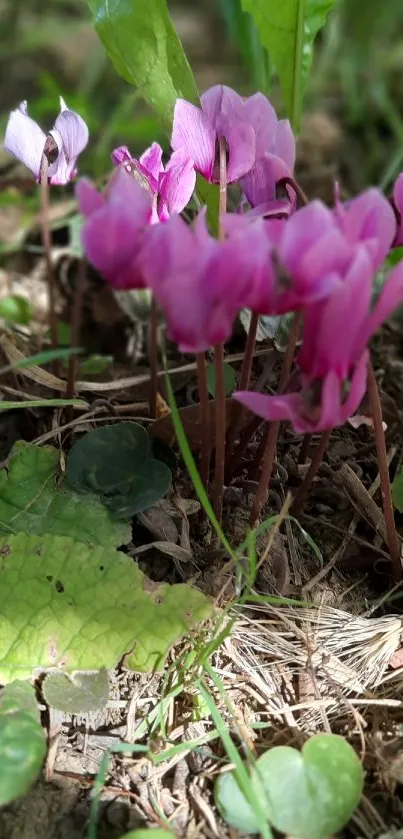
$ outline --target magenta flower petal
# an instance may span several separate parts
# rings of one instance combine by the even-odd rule
[[[160,173],[159,182],[159,190],[162,201],[162,210],[166,208],[166,217],[173,213],[180,213],[187,205],[194,191],[196,182],[196,173],[194,167],[193,161],[183,149],[179,149],[173,153],[169,162],[166,167],[165,172]]]
[[[268,152],[274,151],[273,146],[273,140],[276,134],[277,124],[277,118],[275,110],[267,98],[261,93],[257,93],[243,101],[242,120],[252,126],[256,136],[256,159],[258,159]]]
[[[292,393],[278,396],[270,396],[263,394],[250,391],[237,391],[232,394],[232,398],[239,402],[246,407],[253,413],[268,421],[288,421],[294,424],[298,421],[302,404],[300,395],[296,393]]]
[[[395,236],[396,226],[395,217],[391,206],[379,190],[373,188],[366,191],[356,198],[344,205],[336,204],[335,213],[344,234],[349,242],[353,244],[361,243],[367,248],[376,269],[380,267],[389,251]]]
[[[76,184],[75,192],[78,202],[79,210],[82,215],[86,217],[90,216],[98,210],[99,210],[105,205],[105,198],[88,179],[83,178]]]
[[[112,161],[115,166],[121,165],[123,163],[132,161],[132,157],[129,150],[127,146],[120,146],[113,150],[111,156]]]
[[[239,117],[244,106],[244,99],[230,87],[223,85],[215,85],[208,89],[201,97],[202,110],[207,116],[212,126],[217,132],[221,128],[219,120],[228,118],[233,119]]]
[[[276,156],[281,158],[292,174],[295,165],[296,151],[296,145],[295,138],[289,120],[280,120],[277,124],[272,152]]]
[[[245,123],[232,122],[227,125],[224,135],[227,143],[228,151],[227,178],[229,184],[239,179],[243,175],[250,170],[255,160],[255,134],[253,128]]]
[[[254,207],[261,205],[267,202],[276,200],[276,184],[284,178],[292,178],[292,174],[286,163],[279,157],[271,154],[267,154],[256,161],[248,173],[243,176],[241,180],[241,186],[249,203]]]
[[[401,173],[395,181],[393,192],[393,205],[397,218],[397,224],[393,246],[395,247],[403,245],[403,173]]]
[[[174,151],[183,148],[193,160],[195,167],[209,181],[213,172],[215,157],[215,147],[216,135],[207,115],[202,110],[182,99],[178,99],[175,106],[171,144]]]
[[[146,171],[154,178],[157,183],[160,175],[164,170],[164,167],[162,163],[162,156],[163,152],[161,146],[155,142],[140,156],[140,163],[144,169]]]
[[[33,119],[29,117],[27,111],[27,104],[24,100],[17,109],[11,112],[7,125],[4,143],[4,149],[27,167],[33,174],[39,181],[41,161],[46,140],[46,135]]]
[[[334,229],[335,225],[332,212],[318,199],[301,209],[293,216],[284,228],[284,236],[281,245],[280,261],[291,273],[298,272],[302,254],[315,244],[328,231]]]
[[[396,309],[403,304],[403,260],[390,272],[376,303],[374,310],[370,315],[361,336],[361,347],[363,349],[372,336],[386,319],[387,320]]]
[[[84,225],[82,233],[83,246],[88,259],[105,277],[115,288],[122,288],[121,274],[127,274],[127,267],[131,265],[134,254],[136,237],[139,231],[127,208],[123,206],[114,206],[106,203],[103,208],[90,217]]]
[[[358,409],[364,397],[367,387],[367,383],[369,356],[369,352],[365,350],[357,362],[351,380],[348,396],[341,408],[341,424],[351,417]]]

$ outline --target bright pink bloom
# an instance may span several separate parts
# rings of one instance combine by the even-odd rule
[[[326,297],[341,280],[347,270],[353,254],[353,248],[348,244],[331,211],[321,201],[313,201],[307,206],[299,210],[287,220],[272,219],[266,220],[254,218],[249,215],[227,215],[223,222],[231,244],[238,247],[240,269],[248,279],[243,306],[261,314],[281,314],[294,310],[298,310]]]
[[[53,143],[53,148],[49,155],[48,179],[51,184],[58,185],[64,185],[77,175],[76,160],[87,144],[89,135],[87,126],[83,119],[76,113],[68,109],[62,97],[60,97],[60,112],[52,128],[46,136],[38,124],[28,115],[26,101],[22,102],[18,108],[11,112],[7,125],[3,148],[25,165],[33,174],[38,182],[40,178],[40,171],[42,158],[45,151],[45,145],[50,139]]]
[[[178,99],[175,106],[173,128],[171,143],[173,149],[184,148],[194,161],[195,167],[208,181],[219,182],[218,144],[221,137],[225,139],[228,153],[227,172],[227,179],[229,183],[236,181],[250,171],[256,162],[261,160],[266,154],[281,158],[286,165],[288,172],[294,161],[292,147],[294,140],[291,130],[287,121],[278,122],[276,114],[268,99],[262,94],[258,93],[248,98],[243,98],[230,88],[223,85],[217,85],[205,92],[201,98],[201,109],[182,99]],[[259,186],[250,186],[250,194],[259,190],[259,199],[263,193],[260,174],[255,178]],[[259,203],[272,198],[272,176],[267,199],[262,199]]]
[[[216,344],[229,340],[234,319],[242,306],[241,301],[246,279],[239,270],[238,252],[227,243],[220,243],[208,234],[204,213],[201,213],[191,227],[179,216],[173,216],[164,224],[152,226],[147,233],[141,255],[141,270],[164,313],[168,328],[169,337],[177,343],[183,352],[201,352]]]
[[[155,197],[156,205],[153,214],[153,221],[166,221],[172,213],[180,213],[187,205],[194,191],[196,180],[196,174],[192,158],[182,149],[175,150],[165,168],[162,162],[162,149],[158,143],[153,143],[138,160],[132,157],[126,146],[119,147],[112,152],[112,160],[115,165],[121,165],[129,171],[136,169],[146,180],[151,191]]]
[[[296,431],[307,433],[321,431],[343,424],[357,409],[365,393],[366,388],[368,357],[367,344],[377,329],[403,301],[403,261],[392,271],[374,307],[371,311],[373,268],[369,254],[361,246],[356,253],[347,275],[326,299],[308,308],[305,316],[302,347],[297,359],[300,375],[300,389],[296,392],[275,396],[246,392],[234,393],[234,397],[253,412],[267,420],[289,420]]]
[[[295,140],[290,124],[288,120],[279,120],[276,125],[271,144],[260,158],[257,154],[255,164],[247,174],[241,178],[240,183],[246,197],[252,207],[257,208],[271,203],[275,213],[275,206],[278,201],[277,187],[280,182],[285,179],[292,181],[296,155]],[[287,185],[286,190],[288,196],[289,212],[295,209],[296,197],[291,186]]]
[[[138,256],[143,242],[144,230],[151,224],[152,210],[152,196],[134,178],[123,170],[119,170],[114,175],[103,193],[98,192],[91,182],[85,179],[80,180],[76,188],[76,193],[80,211],[86,219],[82,229],[82,240],[85,253],[90,263],[96,267],[114,288],[124,290],[143,288],[145,284],[138,263]]]
[[[403,246],[403,173],[401,173],[396,180],[394,185],[392,202],[396,218],[397,226],[393,243],[393,247]]]
[[[344,204],[340,203],[336,193],[335,208],[334,212],[343,233],[350,244],[361,244],[366,247],[375,269],[379,269],[387,255],[392,245],[396,230],[396,220],[391,206],[389,202],[377,188],[370,188],[356,198]]]

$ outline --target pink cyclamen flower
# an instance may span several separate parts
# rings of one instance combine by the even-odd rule
[[[166,223],[150,227],[146,235],[140,257],[142,273],[164,313],[170,338],[175,341],[183,352],[202,352],[215,344],[225,342],[231,334],[233,322],[240,308],[243,285],[246,280],[241,274],[237,260],[237,253],[211,237],[207,230],[203,211],[191,227],[179,216],[172,216]]]
[[[80,180],[76,188],[76,193],[80,211],[86,219],[82,229],[82,240],[85,253],[90,263],[96,267],[115,289],[126,290],[146,287],[138,263],[138,257],[143,241],[144,231],[151,222],[152,212],[152,197],[131,175],[120,169],[114,175],[103,193],[98,192],[91,182],[85,179]]]
[[[287,165],[293,164],[292,145],[293,137],[288,121],[278,122],[274,109],[266,97],[260,93],[244,99],[228,86],[218,85],[206,91],[201,97],[201,109],[183,99],[178,99],[175,106],[171,145],[174,150],[182,148],[192,157],[196,169],[209,181],[219,182],[219,163],[218,146],[220,139],[224,138],[227,146],[227,181],[230,183],[238,180],[252,169],[256,161],[260,161],[267,154],[273,154],[277,157],[280,151],[284,151],[283,159]]]
[[[393,192],[392,203],[396,219],[395,235],[393,243],[393,247],[403,246],[403,173],[401,173],[396,180],[394,185]]]
[[[389,202],[377,188],[371,188],[352,200],[344,204],[339,201],[337,191],[335,198],[335,216],[348,242],[352,244],[363,244],[368,252],[374,267],[376,270],[380,268],[390,249],[396,233],[396,222],[392,207]]]
[[[47,136],[40,127],[28,114],[26,101],[22,102],[18,108],[11,112],[7,125],[3,148],[25,165],[39,182],[42,158],[46,150],[49,164],[47,173],[50,183],[56,185],[64,185],[77,175],[76,163],[79,155],[87,145],[89,133],[86,123],[78,114],[68,108],[62,97],[60,97],[60,112]]]
[[[287,220],[272,219],[266,220],[236,214],[224,216],[223,225],[231,244],[238,244],[240,269],[248,278],[243,306],[261,314],[280,314],[301,309],[327,296],[346,273],[353,254],[353,248],[346,240],[332,212],[321,201],[314,201],[299,210]],[[243,253],[240,245],[243,240]]]
[[[112,152],[112,160],[115,165],[121,165],[129,171],[136,169],[138,173],[144,177],[149,188],[155,197],[155,206],[153,212],[153,221],[166,221],[172,213],[180,213],[187,205],[194,191],[196,179],[196,174],[192,158],[182,148],[175,151],[165,167],[162,162],[162,149],[158,143],[153,143],[138,160],[132,157],[126,146],[119,147]]]
[[[403,261],[392,271],[373,309],[371,310],[373,267],[368,253],[362,245],[357,250],[345,279],[337,285],[329,297],[307,309],[304,323],[302,347],[297,359],[299,370],[300,388],[295,392],[274,396],[248,392],[235,392],[234,397],[253,412],[269,421],[284,420],[290,421],[297,432],[310,433],[326,430],[342,424],[357,410],[366,390],[368,358],[367,344],[377,329],[403,301]]]

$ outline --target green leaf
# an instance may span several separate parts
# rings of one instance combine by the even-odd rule
[[[195,81],[178,36],[169,15],[166,0],[89,0],[89,6],[92,13],[96,30],[116,70],[125,80],[139,89],[143,97],[154,109],[160,118],[166,131],[171,132],[173,109],[178,96],[197,103],[198,93]]]
[[[273,747],[258,759],[252,772],[253,783],[263,802],[270,822],[279,831],[301,839],[324,839],[340,830],[347,823],[359,802],[363,786],[363,770],[362,765],[354,750],[343,737],[331,734],[320,734],[310,737],[300,752],[289,746]]]
[[[252,808],[240,788],[233,772],[227,772],[218,776],[214,789],[214,796],[216,805],[226,823],[242,832],[255,834],[259,832],[259,821],[255,815]]]
[[[79,376],[97,375],[108,370],[113,362],[113,356],[107,355],[93,354],[79,365]]]
[[[304,89],[312,60],[313,42],[319,30],[324,26],[327,15],[336,0],[284,0],[280,3],[276,0],[242,0],[242,9],[250,13],[254,19],[263,45],[268,51],[278,73],[286,111],[291,120],[294,130],[298,131]]]
[[[392,498],[394,506],[400,513],[403,513],[403,470],[401,470],[396,476],[393,481],[391,488],[392,492]]]
[[[82,348],[70,348],[62,347],[54,350],[45,350],[26,358],[21,359],[17,361],[0,368],[0,375],[15,369],[23,369],[48,363],[55,360],[67,359],[76,354],[82,353]]]
[[[109,683],[107,670],[103,669],[95,673],[77,672],[70,677],[63,673],[52,673],[47,675],[42,684],[42,694],[47,704],[67,714],[85,714],[105,707],[109,698]]]
[[[14,681],[0,691],[0,806],[3,806],[26,793],[39,774],[46,752],[46,742],[45,735],[40,722],[40,717],[33,688],[28,682],[20,681]]]
[[[4,400],[0,402],[0,413],[8,410],[36,408],[54,408],[70,406],[82,408],[86,408],[88,404],[83,401],[78,399],[38,399],[40,400],[10,401]]]
[[[16,677],[27,678],[50,669],[71,673],[77,670],[111,669],[126,653],[125,666],[143,673],[162,668],[168,651],[192,626],[211,615],[213,606],[202,593],[186,584],[174,585],[156,584],[148,580],[131,558],[111,548],[97,547],[93,548],[69,538],[49,535],[35,536],[21,534],[0,538],[0,682],[7,683]]]
[[[176,839],[175,834],[172,833],[159,828],[145,828],[132,831],[124,835],[121,839]]]
[[[101,545],[107,547],[114,547],[128,543],[131,537],[130,527],[120,522],[114,521],[109,512],[97,497],[88,495],[84,498],[70,489],[66,483],[57,484],[61,475],[59,465],[59,451],[52,447],[40,447],[20,441],[15,444],[9,457],[7,468],[0,471],[0,533],[10,533],[22,532],[40,535],[47,533],[64,536],[69,536],[91,545]]]
[[[80,492],[92,492],[100,494],[104,502],[115,516],[126,519],[150,507],[166,494],[171,484],[171,473],[166,464],[151,457],[151,442],[148,434],[142,426],[133,422],[120,422],[102,428],[98,428],[88,433],[75,443],[70,452],[67,461],[67,479],[70,486]]]
[[[9,322],[15,324],[27,325],[32,319],[33,315],[33,310],[29,301],[25,298],[19,295],[9,295],[0,300],[0,317]]]
[[[235,388],[236,376],[234,368],[228,364],[224,364],[224,370],[225,392],[227,396],[231,394]],[[216,369],[214,363],[207,365],[206,376],[207,374],[207,385],[209,393],[215,398],[216,382]]]

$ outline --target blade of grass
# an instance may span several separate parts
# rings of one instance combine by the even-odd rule
[[[0,368],[0,375],[1,375],[16,369],[28,368],[32,366],[36,366],[56,360],[69,359],[72,355],[84,352],[82,348],[57,348],[55,349],[43,351],[26,358],[18,360]]]
[[[74,399],[43,399],[41,400],[13,401],[4,401],[0,402],[0,413],[10,410],[32,408],[55,408],[68,406],[81,408],[83,409],[88,408],[88,404],[82,400]]]

